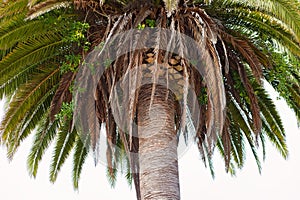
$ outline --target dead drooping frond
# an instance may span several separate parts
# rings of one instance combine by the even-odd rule
[[[167,11],[167,15],[170,16],[171,16],[172,12],[174,12],[175,9],[176,11],[178,4],[179,0],[163,0],[165,4],[165,7]]]
[[[57,89],[55,94],[51,103],[50,116],[51,120],[54,121],[56,113],[57,114],[58,114],[64,101],[69,103],[72,99],[72,95],[69,89],[73,79],[74,79],[75,75],[73,72],[69,72],[65,74],[64,74],[61,79],[59,84],[59,88]]]
[[[27,20],[31,20],[40,16],[46,13],[56,9],[69,7],[71,4],[71,2],[67,0],[48,0],[44,1],[37,3],[37,1],[29,1],[28,5],[29,9]],[[35,4],[36,3],[38,4]]]

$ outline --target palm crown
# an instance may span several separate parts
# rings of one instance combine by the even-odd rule
[[[82,66],[83,60],[93,49],[100,45],[105,49],[112,36],[136,28],[142,33],[148,27],[166,29],[186,35],[194,40],[203,54],[210,59],[210,70],[206,70],[183,58],[185,53],[178,51],[181,69],[177,71],[183,76],[181,104],[176,107],[176,129],[179,133],[186,125],[186,110],[180,111],[179,106],[188,107],[188,86],[192,84],[197,98],[192,101],[201,108],[196,121],[196,140],[204,162],[211,166],[210,158],[215,144],[224,158],[226,169],[233,173],[236,167],[241,168],[244,163],[244,147],[248,142],[260,170],[260,162],[257,153],[258,142],[264,149],[265,136],[274,144],[285,159],[288,154],[283,126],[273,103],[262,85],[263,78],[269,82],[287,102],[294,111],[299,122],[300,116],[299,60],[300,52],[300,17],[298,1],[279,0],[255,1],[228,0],[198,1],[123,1],[119,0],[109,1],[62,1],[50,0],[41,2],[22,0],[20,1],[9,1],[1,6],[0,53],[0,97],[9,99],[8,109],[1,126],[1,142],[7,146],[9,159],[13,156],[21,142],[38,126],[28,161],[28,167],[31,174],[36,177],[38,165],[51,141],[56,140],[50,172],[50,180],[55,181],[58,173],[65,160],[74,148],[74,166],[73,171],[74,187],[77,188],[81,170],[88,151],[86,141],[96,151],[99,133],[92,131],[88,141],[82,140],[73,125],[73,103],[72,94],[75,77]],[[138,164],[133,162],[129,155],[135,142],[131,132],[133,128],[131,122],[135,118],[139,91],[127,89],[130,108],[128,112],[128,134],[120,130],[113,115],[109,98],[117,80],[126,75],[129,70],[143,63],[164,63],[176,56],[160,49],[159,45],[164,40],[162,32],[157,31],[152,35],[142,34],[135,36],[142,41],[152,41],[153,48],[132,52],[129,44],[127,55],[117,57],[106,69],[97,87],[95,105],[98,122],[88,121],[88,127],[95,127],[94,123],[105,124],[108,141],[108,161],[110,178],[114,180],[117,166],[122,154],[113,154],[115,146],[122,147],[128,167],[127,177],[136,179],[134,171]],[[161,76],[158,69],[154,68],[150,76],[151,80],[158,80]],[[185,41],[177,41],[173,48],[184,49]],[[142,75],[135,77],[137,86],[141,86]],[[154,96],[155,84],[149,90],[149,95]],[[126,42],[126,38],[119,38],[119,43]],[[116,107],[127,107],[120,102]],[[149,57],[153,58],[152,62],[144,61]]]

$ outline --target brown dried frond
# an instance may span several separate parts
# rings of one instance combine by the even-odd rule
[[[231,157],[231,135],[229,125],[230,127],[230,120],[227,116],[226,118],[223,130],[222,139],[221,137],[222,144],[224,151],[224,155],[226,171],[228,171],[230,163]]]
[[[65,8],[70,6],[71,4],[71,2],[64,0],[47,0],[42,2],[41,2],[35,5],[33,5],[30,3],[28,3],[29,10],[28,11],[26,20],[30,19],[30,20],[42,15],[55,9],[61,8]]]
[[[251,68],[252,72],[258,83],[261,83],[262,75],[262,65],[259,58],[258,59],[257,53],[254,52],[253,47],[254,46],[251,46],[245,38],[241,39],[239,39],[229,34],[224,31],[220,30],[220,35],[223,40],[230,45],[232,45],[235,50],[242,55]]]
[[[72,82],[72,80],[74,80],[76,74],[72,72],[68,72],[63,75],[60,81],[59,86],[52,100],[50,108],[50,118],[53,122],[56,114],[58,114],[61,108],[63,102],[70,102],[72,98],[72,95],[69,88]]]
[[[250,111],[243,110],[246,112],[244,113],[251,112],[252,116],[252,119],[248,119],[248,121],[253,122],[253,129],[254,133],[259,134],[261,130],[262,126],[262,124],[260,116],[260,110],[257,97],[251,84],[250,81],[247,70],[240,60],[241,58],[236,54],[232,48],[233,47],[228,47],[229,51],[228,55],[229,61],[231,68],[229,74],[224,75],[226,76],[227,87],[233,97],[237,103],[241,104],[241,100],[240,93],[235,87],[235,82],[233,76],[233,72],[235,72],[238,74],[247,94],[249,99]],[[242,105],[241,107],[243,109],[244,109]]]
[[[75,9],[84,9],[86,10],[91,9],[97,11],[95,10],[100,10],[100,1],[92,0],[75,0],[73,1]]]

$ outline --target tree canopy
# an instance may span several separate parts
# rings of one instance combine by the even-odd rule
[[[36,176],[39,164],[45,151],[51,142],[55,142],[53,157],[50,168],[50,179],[53,183],[66,159],[73,150],[73,172],[74,188],[77,188],[83,164],[90,149],[85,147],[89,141],[82,140],[76,129],[72,128],[74,102],[72,100],[74,80],[85,58],[96,48],[105,48],[110,34],[118,34],[131,29],[141,29],[155,27],[170,29],[192,37],[196,41],[204,40],[207,54],[214,60],[212,66],[215,72],[217,80],[209,85],[209,79],[194,71],[191,63],[184,63],[184,73],[193,75],[191,79],[196,88],[197,100],[203,111],[198,130],[196,130],[196,140],[204,162],[212,168],[210,144],[216,142],[216,147],[224,158],[226,169],[234,175],[236,168],[242,168],[245,161],[245,146],[249,144],[260,171],[261,163],[257,152],[260,145],[265,153],[264,146],[266,138],[273,143],[284,158],[289,155],[285,140],[285,133],[279,114],[263,85],[263,81],[269,82],[294,111],[300,123],[300,23],[299,2],[295,0],[244,0],[152,1],[129,1],[125,0],[89,1],[81,0],[71,1],[49,0],[43,1],[9,0],[0,6],[0,98],[6,98],[8,103],[6,114],[1,124],[1,144],[6,145],[8,152],[8,156],[11,160],[22,141],[30,134],[36,134],[28,160],[28,168],[31,175]],[[131,183],[132,175],[125,148],[127,140],[118,129],[111,113],[109,101],[104,98],[97,104],[100,108],[99,123],[105,123],[108,133],[113,135],[110,142],[124,150],[123,154],[109,155],[108,159],[118,161],[125,157],[126,176]],[[119,63],[125,63],[125,58],[121,57],[109,64],[106,75],[100,85],[104,89],[99,92],[102,96],[114,86],[108,84],[112,79],[122,75],[131,64],[121,66]],[[217,125],[207,116],[224,117],[221,136],[215,135],[214,142],[206,142],[211,130]],[[219,105],[223,94],[211,86],[219,87],[220,91],[224,90],[226,101],[225,115],[211,105]],[[109,170],[111,181],[115,180],[116,167],[114,170]]]

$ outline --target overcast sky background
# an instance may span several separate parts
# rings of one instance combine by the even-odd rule
[[[218,155],[214,157],[214,162],[216,178],[213,180],[208,169],[204,168],[195,144],[179,159],[179,167],[181,194],[182,200],[193,200],[204,199],[215,200],[219,199],[244,200],[280,200],[284,199],[293,200],[300,200],[300,130],[297,126],[296,118],[292,112],[287,106],[283,100],[276,100],[276,95],[271,91],[276,102],[278,110],[281,114],[287,135],[287,141],[290,153],[287,161],[283,159],[271,144],[267,143],[267,156],[263,166],[262,175],[258,173],[257,166],[248,148],[248,157],[244,168],[237,173],[237,177],[233,177],[225,173],[223,162]],[[30,178],[26,168],[26,161],[30,148],[32,137],[28,137],[21,147],[10,164],[6,158],[6,152],[4,147],[0,147],[0,198],[4,200],[8,199],[13,200],[49,200],[57,199],[72,200],[101,199],[105,200],[126,199],[135,199],[135,192],[127,184],[125,178],[119,176],[115,189],[111,188],[107,180],[104,165],[98,164],[96,168],[91,155],[84,166],[79,187],[79,192],[73,190],[71,174],[72,166],[72,158],[67,160],[61,171],[55,184],[50,183],[48,178],[52,147],[47,151],[41,164],[36,179]],[[0,119],[3,115],[3,101],[0,101]]]

